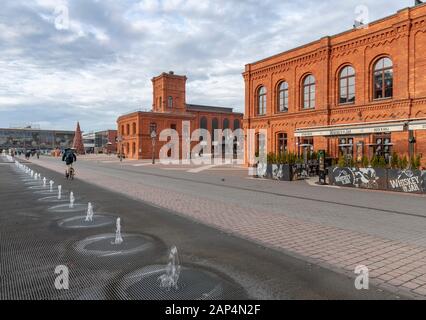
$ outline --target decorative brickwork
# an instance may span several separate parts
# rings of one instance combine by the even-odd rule
[[[413,134],[416,139],[410,154],[409,131],[409,120],[426,120],[426,59],[424,53],[426,49],[426,5],[420,5],[415,7],[403,9],[394,15],[369,24],[367,28],[355,29],[333,36],[327,37],[295,49],[246,65],[244,74],[246,98],[244,128],[268,129],[268,152],[278,152],[277,136],[281,133],[287,134],[287,151],[302,152],[300,145],[307,143],[312,144],[315,150],[326,149],[333,158],[342,155],[342,138],[350,138],[354,148],[350,151],[355,157],[358,143],[361,154],[371,157],[377,152],[378,133],[351,134],[349,129],[345,135],[341,129],[337,135],[312,136],[309,130],[317,127],[348,129],[374,123],[383,127],[376,130],[386,130],[386,125],[400,121],[405,126],[401,131],[389,132],[391,152],[396,151],[402,155],[417,154],[426,154],[426,130],[414,130]],[[391,97],[376,100],[373,94],[375,67],[379,60],[386,57],[393,62],[393,91]],[[354,103],[341,103],[340,92],[348,89],[341,87],[341,72],[345,66],[350,66],[355,70]],[[303,81],[308,74],[315,76],[315,109],[304,109]],[[288,85],[288,112],[279,112],[280,97],[278,87],[284,80]],[[266,88],[266,114],[258,115],[258,90],[262,87]],[[426,167],[426,155],[421,161]]]

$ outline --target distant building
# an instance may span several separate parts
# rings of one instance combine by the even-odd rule
[[[83,143],[85,150],[85,152],[91,154],[95,153],[95,132],[86,132],[88,133],[83,133]]]
[[[63,149],[71,147],[74,139],[74,131],[50,130],[44,130],[28,127],[26,128],[0,128],[0,149],[6,149],[13,148],[22,150],[27,149],[46,150]]]
[[[97,154],[102,153],[106,154],[117,153],[117,130],[106,130],[104,131],[83,133],[83,143],[87,154],[88,153],[93,153]]]
[[[117,130],[107,130],[103,131],[100,131],[95,133],[95,152],[98,153],[103,153],[107,154],[116,153],[117,151]]]
[[[152,79],[153,89],[153,105],[152,110],[148,112],[138,111],[127,114],[118,118],[117,122],[120,141],[118,145],[119,151],[125,154],[126,158],[137,159],[144,159],[151,158],[153,151],[153,147],[151,137],[153,130],[158,135],[165,129],[173,129],[177,131],[182,141],[183,123],[184,121],[190,124],[190,131],[192,132],[197,129],[207,129],[213,137],[214,130],[219,129],[240,129],[243,116],[243,113],[235,113],[232,108],[217,107],[189,104],[186,103],[186,76],[176,75],[172,72],[168,73],[164,73]],[[160,149],[168,142],[157,141],[154,152],[155,156],[158,157]]]

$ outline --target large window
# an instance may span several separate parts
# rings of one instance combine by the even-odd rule
[[[350,66],[346,66],[341,70],[339,78],[339,93],[340,91],[339,99],[339,103],[341,104],[354,103],[355,101],[355,72],[354,68]]]
[[[287,82],[283,82],[279,85],[278,90],[278,112],[286,112],[288,111],[289,91],[289,87]]]
[[[315,78],[313,75],[309,75],[307,76],[306,76],[303,82],[303,108],[306,109],[311,109],[315,108],[315,104],[316,86]]]
[[[234,130],[240,129],[240,120],[238,119],[234,119]]]
[[[219,128],[219,123],[217,118],[213,118],[212,121],[212,132],[214,135],[214,130],[220,129]]]
[[[173,108],[173,99],[170,95],[168,98],[168,108]]]
[[[382,135],[376,135],[375,138],[374,152],[376,156],[381,157],[383,156],[387,162],[388,162],[391,155],[392,148],[391,137],[389,134],[384,134]]]
[[[354,139],[351,137],[347,138],[339,138],[339,156],[342,156],[346,158],[346,160],[349,156],[351,160],[353,157],[354,143]]]
[[[374,86],[373,91],[374,89],[373,95],[374,99],[393,98],[393,64],[391,59],[386,57],[378,60],[374,66],[373,84]]]
[[[206,117],[202,117],[200,121],[200,129],[205,129],[205,130],[209,129],[206,127],[208,126],[207,123],[207,119]]]
[[[226,117],[223,121],[223,130],[228,129],[229,129],[229,121]]]
[[[265,87],[262,86],[258,91],[258,115],[265,115],[266,113],[267,96],[267,92]]]
[[[288,144],[287,134],[285,133],[278,133],[277,136],[277,153],[279,154],[287,152],[287,148]]]

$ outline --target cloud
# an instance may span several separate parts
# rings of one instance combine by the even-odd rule
[[[139,108],[148,108],[152,105],[151,78],[159,73],[171,70],[188,76],[187,102],[232,107],[239,111],[244,111],[244,84],[241,75],[246,64],[292,48],[327,35],[338,33],[350,28],[356,16],[355,9],[360,3],[356,0],[319,2],[311,0],[298,1],[216,0],[45,0],[3,0],[0,23],[0,127],[8,127],[11,123],[35,122],[57,129],[74,129],[75,121],[80,120],[84,130],[114,128],[117,117],[122,113]],[[405,6],[412,5],[411,1],[365,0],[371,20],[392,14]],[[65,6],[69,20],[66,29],[58,28],[58,15]]]

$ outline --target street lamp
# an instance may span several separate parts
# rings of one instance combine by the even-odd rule
[[[116,140],[119,144],[120,154],[119,153],[120,162],[122,162],[124,150],[123,149],[123,145],[122,140],[123,142],[123,138],[122,136],[118,136],[116,139]]]
[[[152,163],[154,166],[155,162],[155,153],[156,139],[157,135],[154,129],[153,131],[152,129],[151,133],[152,149]]]

